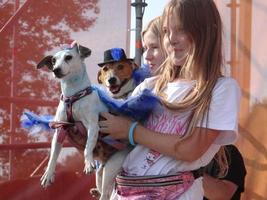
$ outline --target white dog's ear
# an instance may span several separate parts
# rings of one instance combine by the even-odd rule
[[[72,47],[77,49],[78,52],[81,57],[81,58],[85,58],[91,55],[91,50],[88,48],[78,44],[75,40],[71,45]]]
[[[81,57],[81,58],[85,58],[91,55],[91,50],[88,48],[81,45],[78,45],[78,51]]]
[[[51,70],[53,69],[53,65],[52,60],[53,56],[52,55],[48,55],[50,56],[47,56],[40,61],[37,65],[37,69],[39,69],[45,66],[49,67],[47,68]]]

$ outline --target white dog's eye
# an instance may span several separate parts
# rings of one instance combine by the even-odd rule
[[[67,55],[65,58],[65,61],[69,61],[73,58],[72,57],[71,55]]]
[[[51,61],[53,65],[56,63],[56,58],[53,57]]]

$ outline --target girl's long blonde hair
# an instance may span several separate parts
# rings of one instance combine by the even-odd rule
[[[207,117],[212,96],[212,92],[219,77],[222,77],[222,68],[223,64],[222,53],[222,22],[217,8],[213,0],[171,0],[165,8],[162,17],[162,22],[167,25],[170,15],[175,16],[180,27],[177,27],[177,30],[183,30],[189,37],[192,41],[191,50],[187,57],[185,64],[182,66],[173,66],[170,61],[165,62],[163,67],[162,74],[157,80],[155,84],[155,93],[162,97],[162,101],[168,108],[179,112],[190,111],[190,115],[187,121],[187,128],[183,138],[186,138],[192,135],[196,126],[199,122],[203,123],[204,118]],[[166,101],[164,90],[168,82],[173,81],[178,78],[190,80],[196,80],[195,86],[193,88],[183,100],[179,102],[170,103]]]
[[[192,39],[192,49],[184,65],[179,67],[173,65],[169,62],[165,62],[162,73],[157,80],[155,86],[155,90],[156,94],[162,97],[165,105],[172,110],[183,111],[191,111],[191,115],[188,120],[187,130],[185,135],[187,136],[191,135],[198,122],[204,118],[208,111],[212,95],[212,91],[219,77],[222,76],[221,70],[222,64],[222,24],[220,16],[215,4],[212,0],[171,0],[167,5],[164,10],[162,17],[163,22],[168,20],[170,15],[175,15],[181,26],[176,28],[181,29]],[[196,84],[190,93],[179,103],[168,103],[165,98],[164,89],[166,87],[167,83],[172,81],[177,78],[183,78],[191,80],[196,80]]]

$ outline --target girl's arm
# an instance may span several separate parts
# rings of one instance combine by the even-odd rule
[[[138,125],[135,130],[134,134],[134,138],[135,142],[143,145],[149,148],[157,151],[161,153],[172,157],[177,160],[181,160],[191,162],[201,157],[205,153],[216,138],[220,132],[213,130],[209,129],[205,130],[204,128],[196,128],[195,132],[189,137],[185,139],[181,142],[181,138],[176,135],[169,135],[157,133],[146,128],[140,125]]]
[[[191,162],[197,159],[206,152],[218,135],[219,131],[208,129],[200,128],[196,128],[195,133],[191,136],[181,142],[181,138],[176,135],[161,134],[150,130],[138,124],[134,131],[134,139],[135,143],[137,143],[159,152],[165,155],[170,156],[178,160],[182,160],[186,161]],[[132,122],[129,119],[112,115],[108,113],[102,113],[101,115],[108,120],[99,122],[100,130],[101,132],[110,134],[114,139],[128,139],[128,132]]]

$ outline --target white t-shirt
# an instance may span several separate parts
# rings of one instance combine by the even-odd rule
[[[123,169],[127,174],[136,176],[153,175],[160,175],[173,174],[179,172],[193,170],[197,169],[208,164],[222,145],[234,143],[237,138],[238,116],[240,96],[240,90],[238,84],[233,78],[223,77],[218,80],[213,91],[211,103],[210,105],[208,123],[205,118],[204,121],[203,126],[199,123],[198,127],[206,127],[210,129],[220,130],[220,134],[206,152],[198,159],[192,162],[187,162],[174,159],[147,148],[141,145],[137,145],[127,156],[123,164]],[[163,133],[174,134],[182,134],[185,128],[184,123],[188,115],[187,113],[173,113],[165,109],[151,114],[146,123],[147,128]],[[179,102],[190,90],[195,83],[195,81],[181,81],[168,84],[164,92],[166,92],[168,102]],[[202,178],[195,180],[191,188],[180,197],[180,199],[202,199],[203,195],[202,182]],[[152,77],[147,79],[135,89],[132,95],[134,96],[139,94],[145,88],[152,88],[156,77]]]

